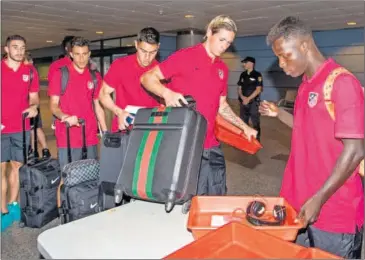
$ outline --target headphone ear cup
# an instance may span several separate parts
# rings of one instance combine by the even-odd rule
[[[282,224],[285,221],[286,217],[286,207],[284,206],[279,205],[275,205],[273,211],[273,215],[276,220],[281,222]]]
[[[263,202],[257,201],[253,201],[251,207],[252,213],[255,217],[259,217],[263,216],[263,215],[265,212],[265,204]]]

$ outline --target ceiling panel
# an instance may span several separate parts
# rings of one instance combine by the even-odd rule
[[[290,11],[295,13],[306,12],[316,10],[324,10],[329,9],[328,2],[330,1],[314,1],[304,2],[298,1],[295,3],[289,3],[282,6],[284,7]]]
[[[160,1],[156,0],[146,1],[67,1],[2,1],[2,42],[9,34],[20,33],[27,37],[29,48],[38,48],[49,45],[45,40],[50,40],[59,43],[65,35],[81,35],[92,40],[134,34],[144,27],[149,26],[155,27],[162,32],[166,31],[170,32],[185,28],[191,27],[204,30],[206,25],[215,15],[222,14],[230,15],[237,23],[240,36],[247,35],[264,34],[281,18],[287,15],[297,15],[308,22],[312,28],[321,30],[332,29],[349,28],[346,24],[349,20],[357,22],[356,27],[364,26],[364,1],[358,1],[242,1],[220,0],[205,1],[180,0]],[[191,19],[184,18],[187,13],[196,16]],[[97,35],[95,31],[104,31],[104,36]],[[73,30],[83,30],[78,32]]]

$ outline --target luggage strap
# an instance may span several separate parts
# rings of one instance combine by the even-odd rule
[[[335,121],[335,104],[332,100],[331,96],[333,88],[334,83],[337,77],[342,74],[353,75],[353,74],[346,69],[342,67],[338,67],[331,72],[326,79],[326,80],[323,87],[323,93],[325,101],[325,105],[329,115],[333,121],[334,119]],[[364,176],[364,160],[362,160],[358,168],[358,172],[363,178]],[[364,88],[361,89],[364,91]]]
[[[145,130],[137,154],[135,162],[132,186],[132,194],[138,197],[148,199],[154,199],[152,192],[152,187],[155,168],[156,163],[159,149],[161,144],[164,132],[160,130]],[[171,107],[162,107],[154,108],[153,107],[151,115],[148,122],[150,124],[166,124],[168,120],[168,116],[171,111]]]

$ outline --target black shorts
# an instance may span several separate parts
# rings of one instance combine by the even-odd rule
[[[341,257],[349,259],[360,259],[361,255],[363,232],[362,228],[357,230],[355,234],[336,233],[328,232],[324,231],[310,225],[306,230],[301,230],[298,234],[296,241],[296,243],[302,246],[307,247],[313,246]]]
[[[15,161],[23,163],[24,160],[23,155],[23,134],[24,133],[21,132],[17,133],[1,134],[1,162]],[[26,133],[26,148],[27,150],[30,142],[30,133],[28,130]]]
[[[222,151],[220,147],[215,147],[204,150],[200,170],[198,184],[198,188],[197,195],[217,196],[226,195],[227,191],[226,182],[226,168],[224,156]]]

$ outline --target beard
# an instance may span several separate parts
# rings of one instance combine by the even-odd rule
[[[24,53],[23,55],[19,54],[21,55],[14,55],[10,53],[8,53],[8,58],[12,59],[14,61],[18,62],[22,62],[24,59]]]

